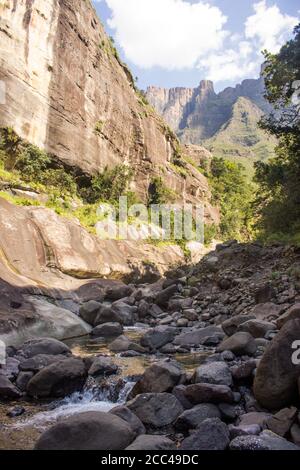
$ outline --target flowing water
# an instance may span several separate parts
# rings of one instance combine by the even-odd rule
[[[108,378],[99,382],[90,378],[87,382],[83,391],[75,393],[63,399],[47,402],[28,402],[12,404],[8,407],[0,404],[0,449],[31,449],[41,433],[60,420],[78,413],[90,411],[100,411],[107,412],[119,404],[124,404],[138,376],[142,374],[146,368],[159,358],[155,355],[143,355],[135,357],[124,357],[112,353],[108,347],[109,341],[95,342],[89,337],[72,339],[66,342],[75,356],[84,357],[99,355],[111,356],[115,364],[119,366],[119,371],[117,375]],[[195,351],[187,354],[179,354],[174,357],[184,367],[187,372],[192,371],[203,362],[209,353],[201,351]],[[26,412],[18,418],[8,418],[5,413],[15,405],[24,406]],[[138,342],[145,330],[129,328],[123,332],[133,341]]]

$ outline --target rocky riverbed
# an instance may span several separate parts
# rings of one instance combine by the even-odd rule
[[[0,371],[1,427],[0,432],[0,448],[75,449],[118,449],[247,450],[300,449],[300,365],[292,359],[294,342],[300,340],[300,253],[293,247],[274,246],[266,248],[258,244],[246,245],[231,242],[220,246],[197,265],[175,269],[155,284],[106,287],[98,300],[82,302],[79,307],[79,316],[92,327],[89,336],[63,342],[49,338],[34,338],[17,347],[7,347],[7,361]]]

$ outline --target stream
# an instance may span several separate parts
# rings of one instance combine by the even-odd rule
[[[78,413],[90,411],[99,411],[108,412],[114,407],[125,403],[128,396],[137,379],[149,365],[161,358],[167,357],[160,355],[143,355],[135,357],[123,357],[119,354],[116,355],[109,350],[108,345],[110,341],[96,342],[89,337],[84,337],[65,341],[72,351],[74,356],[85,357],[100,355],[112,356],[114,364],[119,365],[119,373],[104,380],[102,378],[99,383],[93,378],[88,379],[83,390],[64,398],[53,401],[20,401],[6,405],[0,404],[0,449],[32,449],[40,434],[60,420]],[[192,371],[203,362],[209,353],[201,351],[193,351],[187,354],[178,354],[172,357],[184,366],[187,372]],[[145,329],[127,328],[123,333],[132,340],[138,342],[141,336],[145,333]],[[15,406],[23,406],[26,412],[19,417],[9,418],[6,413]]]

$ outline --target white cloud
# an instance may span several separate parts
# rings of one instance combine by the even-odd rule
[[[174,69],[191,68],[195,66],[199,59],[211,52],[220,50],[228,33],[223,28],[227,20],[220,9],[202,1],[192,4],[183,0],[105,0],[112,12],[112,16],[109,22],[109,26],[116,31],[116,39],[123,49],[127,58],[141,68],[148,68],[159,66],[170,70]]]
[[[290,36],[293,29],[297,24],[299,20],[298,18],[281,13],[281,12],[277,5],[267,6],[266,0],[262,0],[254,5],[255,14],[249,17],[248,18],[245,24],[245,37],[254,41],[260,49],[266,49],[273,53],[277,53],[285,42]]]
[[[140,68],[148,69],[157,66],[169,70],[178,70],[186,68],[196,68],[202,71],[198,73],[204,78],[220,81],[237,80],[252,76],[258,76],[263,58],[260,52],[265,48],[274,53],[290,38],[293,30],[299,19],[282,13],[276,4],[269,7],[266,0],[259,1],[253,5],[254,13],[246,19],[243,32],[237,33],[226,31],[227,18],[220,9],[204,0],[199,0],[195,3],[191,3],[187,0],[96,0],[93,1],[105,1],[111,11],[111,17],[108,21],[109,25],[115,32],[115,38],[124,51],[126,58]]]

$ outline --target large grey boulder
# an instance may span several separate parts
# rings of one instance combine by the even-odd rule
[[[178,292],[178,288],[176,284],[175,284],[168,287],[160,292],[156,294],[155,301],[155,303],[161,307],[167,307],[170,298]]]
[[[255,315],[249,314],[251,315],[238,315],[230,318],[222,323],[222,328],[226,335],[230,337],[231,336],[237,332],[239,326],[250,320],[255,319]]]
[[[175,386],[181,383],[185,379],[185,375],[184,371],[180,365],[175,361],[161,361],[152,365],[146,369],[142,377],[135,385],[130,395],[132,398],[139,394],[146,393],[160,393],[172,391]]]
[[[216,450],[221,451],[226,450],[230,442],[229,437],[229,431],[227,425],[218,418],[209,418],[202,422],[194,432],[181,443],[180,450],[193,450],[197,451]]]
[[[110,306],[103,306],[100,310],[93,325],[97,326],[106,323],[114,322],[126,326],[133,326],[137,318],[136,312],[137,308],[126,303],[121,301],[117,301]]]
[[[161,428],[169,425],[173,423],[183,411],[183,407],[174,395],[167,393],[149,393],[139,395],[135,398],[127,403],[127,407],[135,414],[136,414],[145,425],[154,428]]]
[[[250,334],[255,338],[264,338],[266,334],[270,331],[273,331],[277,329],[276,325],[273,323],[260,320],[250,320],[238,326],[238,332],[246,332]]]
[[[182,432],[186,432],[190,430],[195,429],[204,421],[209,418],[221,418],[221,414],[217,406],[213,404],[207,404],[203,403],[194,407],[191,409],[185,411],[180,415],[175,423],[175,427],[177,431]]]
[[[127,422],[131,429],[135,435],[136,436],[138,436],[146,433],[146,430],[143,424],[139,418],[127,407],[123,405],[119,405],[121,406],[117,406],[110,411],[112,414],[117,416]]]
[[[217,347],[218,352],[229,351],[233,352],[235,355],[240,356],[247,355],[252,356],[257,351],[257,346],[253,337],[249,333],[243,332],[239,332],[226,339],[220,344],[218,348]]]
[[[292,346],[295,341],[299,341],[300,335],[300,319],[295,319],[286,323],[270,344],[263,356],[258,366],[254,382],[254,395],[261,405],[268,409],[279,409],[290,405],[298,397],[297,382],[300,373],[300,364],[294,364],[292,360],[293,351]]]
[[[81,359],[68,358],[55,363],[54,363],[43,369],[34,376],[29,382],[27,386],[27,393],[31,396],[40,398],[53,397],[57,398],[66,396],[76,391],[81,389],[85,382],[87,375],[84,363]]]
[[[197,368],[195,372],[194,379],[194,383],[206,383],[218,385],[223,385],[232,386],[232,375],[230,370],[228,366],[225,362],[212,362],[214,363],[205,364]]]
[[[108,322],[110,323],[106,323],[99,325],[92,330],[91,333],[92,336],[97,338],[101,337],[106,338],[111,338],[116,337],[122,335],[123,331],[123,327],[120,323],[112,322]]]
[[[222,403],[234,403],[234,396],[232,391],[229,386],[223,385],[218,385],[201,383],[187,386],[184,392],[185,398],[191,403],[195,405],[203,403],[213,403],[217,404]]]
[[[146,332],[144,336],[140,340],[142,346],[151,349],[149,350],[154,350],[159,349],[165,345],[173,341],[176,333],[176,329],[172,327],[166,326],[158,326]]]
[[[278,328],[280,329],[289,321],[296,319],[300,319],[300,303],[297,303],[290,308],[283,314],[277,319],[276,323]]]
[[[100,310],[102,306],[99,302],[92,300],[89,301],[84,303],[80,308],[79,313],[80,317],[90,325],[94,325],[98,314],[99,314]]]
[[[19,365],[19,370],[22,371],[30,371],[36,373],[43,369],[44,368],[56,362],[66,359],[66,356],[65,356],[61,354],[54,355],[38,354],[38,355],[22,360],[21,361]]]
[[[70,348],[62,342],[56,339],[52,338],[40,338],[31,340],[25,342],[22,346],[17,352],[18,356],[22,356],[25,358],[31,358],[38,355],[59,355],[64,354],[71,353]]]
[[[109,345],[109,349],[113,352],[117,353],[129,351],[134,351],[140,353],[144,353],[145,349],[141,346],[139,344],[135,343],[128,338],[127,336],[123,335],[122,335],[117,338],[111,343]]]
[[[56,424],[42,435],[35,446],[35,450],[123,450],[134,441],[135,435],[129,425],[122,419],[110,413],[96,412],[88,412],[75,415],[67,419]]]
[[[117,365],[113,363],[112,359],[109,357],[108,357],[103,356],[95,358],[95,359],[92,363],[88,371],[88,374],[93,377],[101,376],[109,376],[117,373],[118,369]]]

